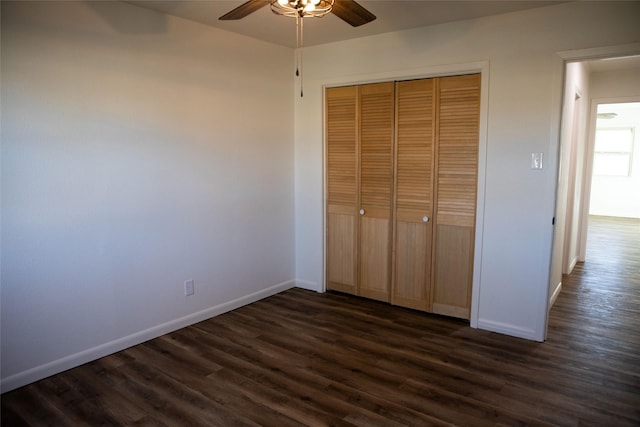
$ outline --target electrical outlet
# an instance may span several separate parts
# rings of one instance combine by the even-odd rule
[[[185,296],[189,296],[194,294],[194,281],[195,280],[191,279],[184,282],[184,288]]]

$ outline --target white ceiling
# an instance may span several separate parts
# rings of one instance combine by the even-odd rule
[[[305,19],[304,45],[308,46],[333,42],[388,32],[506,13],[564,3],[568,0],[447,0],[443,1],[431,0],[357,0],[357,2],[378,17],[373,22],[354,28],[331,13],[323,18]],[[267,6],[238,21],[219,21],[219,17],[245,2],[245,0],[127,0],[128,3],[163,13],[180,17],[204,24],[288,47],[295,47],[295,19],[274,15]],[[624,69],[640,69],[640,55],[631,57],[586,61],[592,73]]]
[[[589,68],[591,72],[601,72],[617,70],[630,69],[640,69],[640,56],[630,56],[628,57],[603,59],[599,60],[587,61]]]
[[[549,1],[537,0],[500,0],[496,1],[474,0],[469,1],[455,0],[443,1],[421,0],[406,1],[370,0],[358,0],[358,3],[377,16],[376,20],[362,26],[354,28],[331,13],[323,18],[312,18],[304,20],[304,45],[308,46],[327,43],[400,30],[500,14],[557,4],[567,1],[553,0]],[[132,0],[127,2],[135,5],[198,22],[208,25],[288,47],[295,47],[295,19],[274,15],[267,6],[240,20],[234,21],[219,21],[218,17],[241,5],[245,0]]]
[[[640,120],[640,102],[632,102],[630,103],[622,103],[600,104],[598,106],[597,113],[615,113],[616,117],[609,119],[597,118],[597,127],[605,127],[628,126],[637,124]]]

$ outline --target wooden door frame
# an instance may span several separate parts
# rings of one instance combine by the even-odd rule
[[[490,66],[489,60],[459,64],[427,67],[406,70],[338,77],[325,80],[322,85],[322,111],[326,111],[326,88],[342,86],[415,79],[442,77],[477,73],[481,74],[481,91],[478,156],[478,169],[476,203],[476,226],[474,242],[474,257],[470,327],[478,328],[479,308],[479,298],[481,287],[481,276],[483,241],[485,200],[488,117],[489,72]],[[323,229],[322,250],[322,272],[321,291],[326,292],[327,232],[326,216],[327,202],[327,178],[326,174],[327,156],[326,114],[322,116],[322,127],[323,131],[322,194],[322,225]]]

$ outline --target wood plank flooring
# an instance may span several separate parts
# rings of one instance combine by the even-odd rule
[[[134,425],[173,426],[482,426],[487,425],[640,426],[640,221],[591,218],[590,237],[596,243],[571,276],[565,277],[563,290],[551,311],[547,343],[537,343],[469,328],[464,322],[393,307],[382,303],[332,293],[322,294],[294,289],[2,395],[2,426],[63,426]]]

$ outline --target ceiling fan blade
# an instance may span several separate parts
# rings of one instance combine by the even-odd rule
[[[268,0],[249,0],[236,8],[227,13],[219,18],[219,20],[237,20],[243,18],[252,13],[269,4],[271,2]]]
[[[360,5],[352,0],[336,0],[332,9],[332,13],[351,25],[355,27],[368,23],[376,19],[376,16]]]

